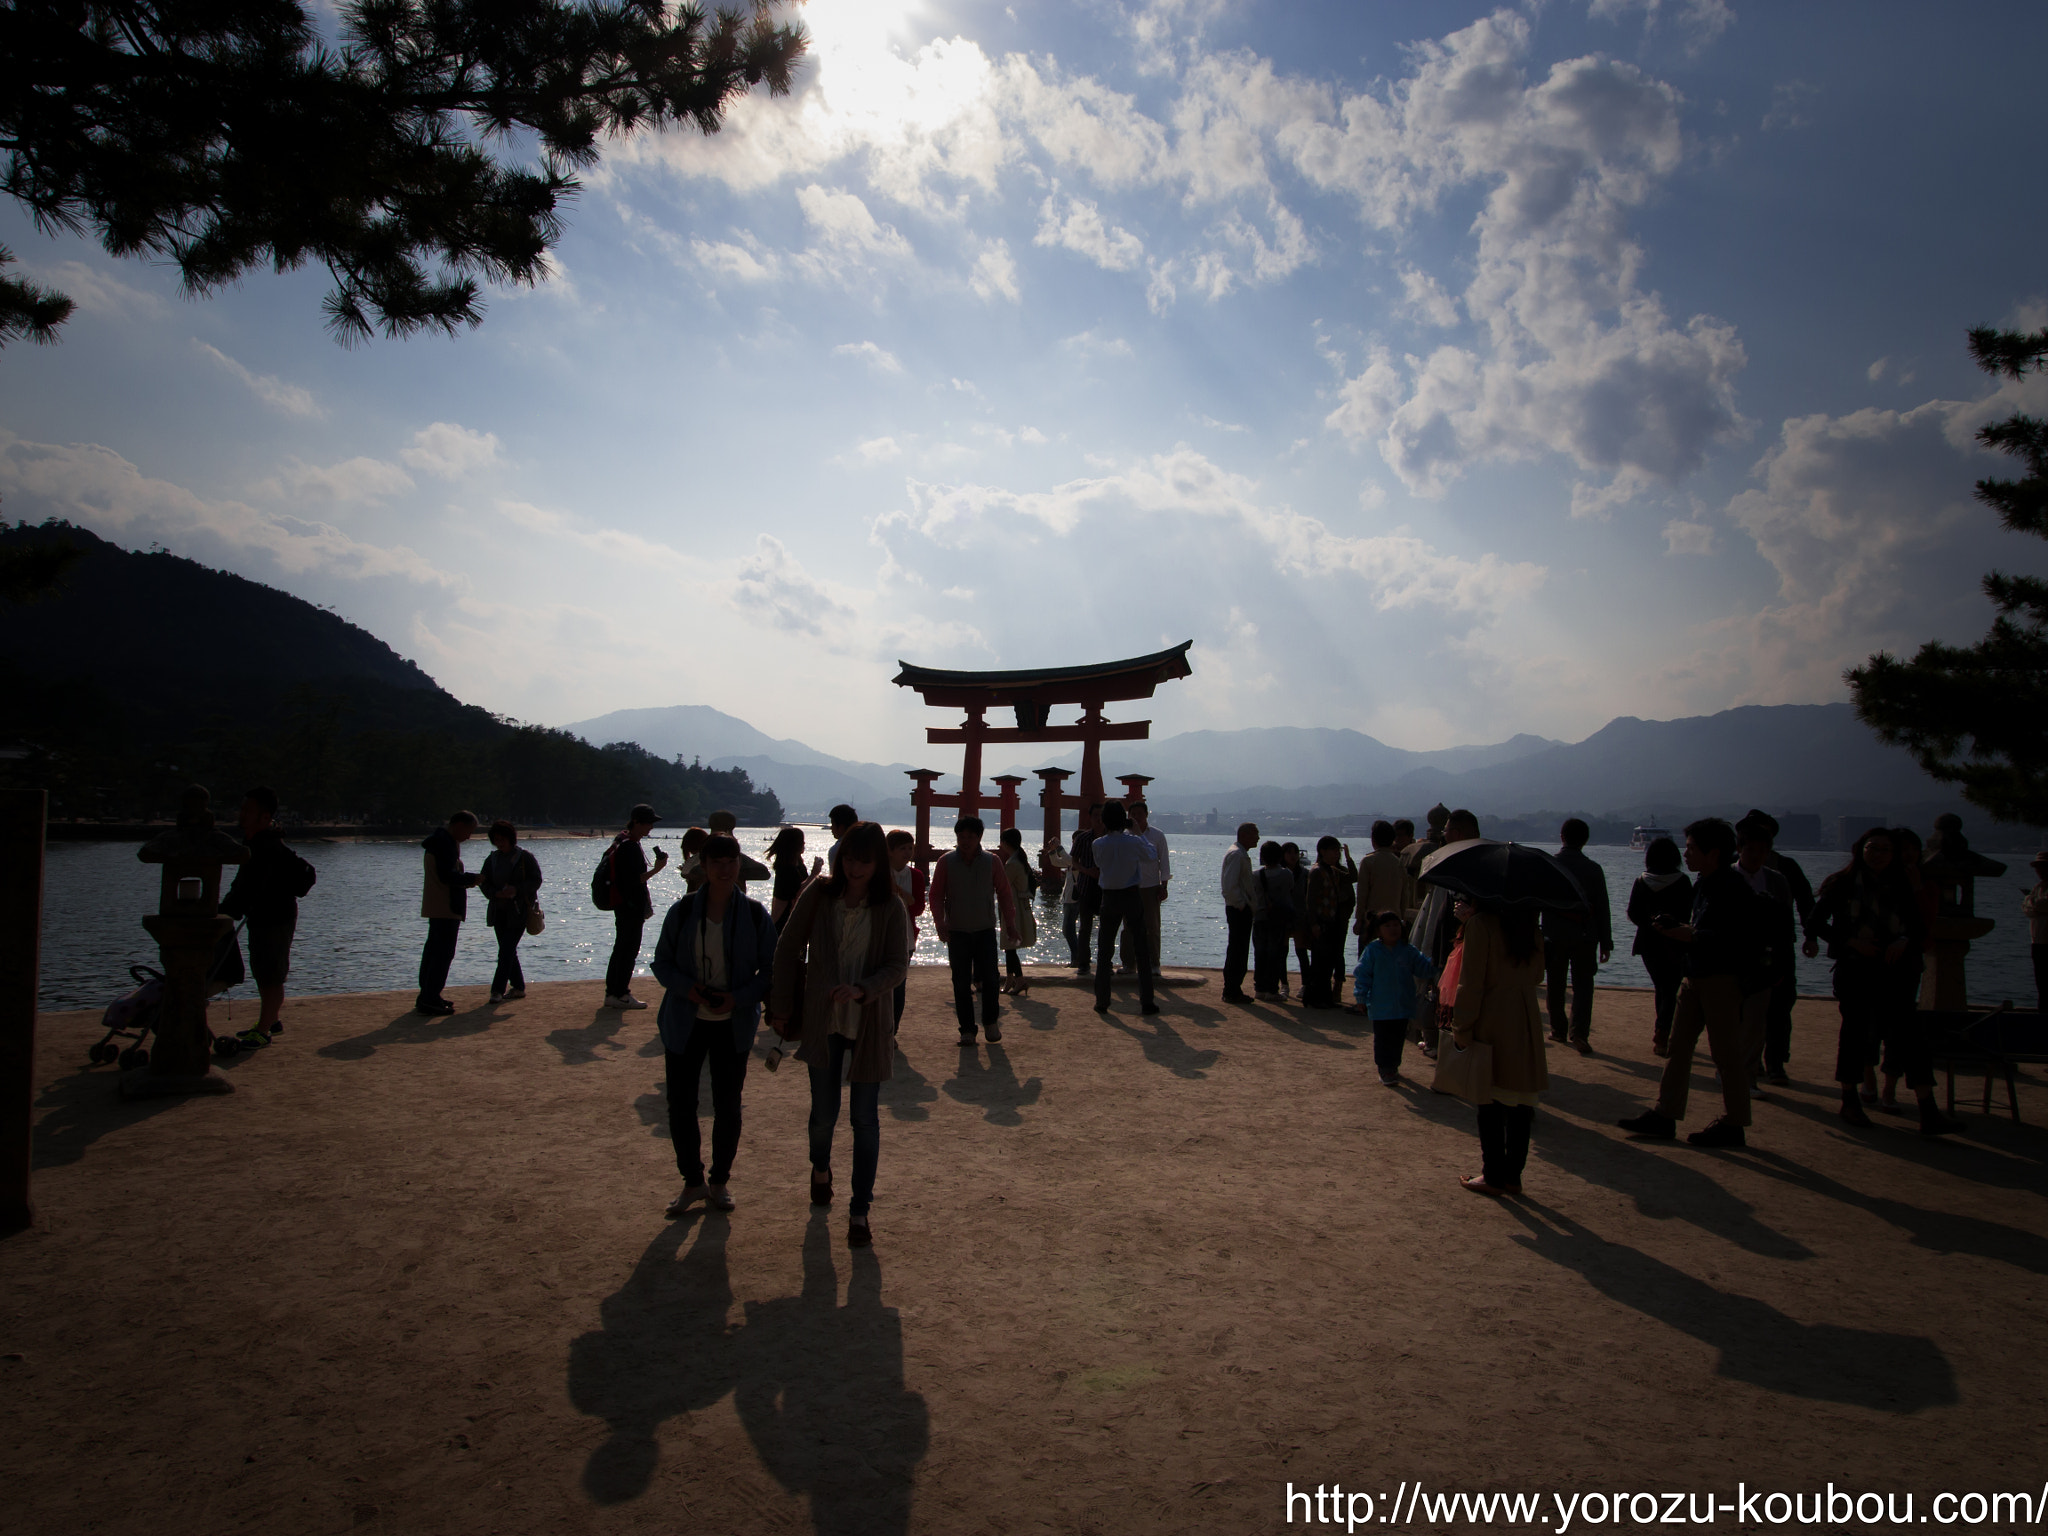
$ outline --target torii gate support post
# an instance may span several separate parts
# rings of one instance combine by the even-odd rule
[[[31,1190],[36,1011],[39,988],[39,943],[43,887],[47,793],[41,789],[0,791],[0,955],[12,957],[0,965],[0,1231],[17,1231],[33,1225],[35,1214]]]
[[[959,815],[978,815],[981,798],[982,742],[987,731],[984,708],[969,708],[962,728],[965,740],[962,780],[958,803]]]
[[[930,843],[933,782],[940,776],[938,771],[917,769],[905,771],[914,781],[912,800],[915,810],[915,829],[916,845],[913,857],[921,869],[926,869],[936,853]]]
[[[1018,790],[1024,779],[1019,775],[999,775],[992,781],[1000,787],[1000,797],[998,801],[999,819],[999,830],[1006,831],[1016,826],[1016,815],[1020,805]]]
[[[1067,799],[1061,788],[1063,781],[1073,776],[1071,771],[1057,768],[1035,770],[1043,785],[1040,798],[1044,831],[1047,839],[1064,845],[1061,829],[1062,823],[1062,811]]]

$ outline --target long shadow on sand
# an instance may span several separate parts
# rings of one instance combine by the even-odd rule
[[[679,1255],[697,1221],[681,1219],[653,1239],[623,1287],[601,1304],[600,1329],[572,1341],[568,1366],[568,1396],[580,1411],[606,1420],[611,1435],[590,1457],[583,1475],[585,1491],[599,1505],[623,1504],[648,1492],[659,1458],[658,1429],[670,1417],[707,1408],[729,1394],[762,1463],[785,1489],[809,1496],[813,1530],[828,1536],[855,1532],[900,1533],[908,1529],[915,1469],[929,1446],[924,1398],[905,1388],[900,1321],[882,1302],[880,1262],[873,1249],[854,1250],[846,1304],[839,1306],[830,1219],[815,1212],[805,1230],[801,1294],[744,1306],[744,1323],[729,1321],[734,1298],[725,1253],[730,1224],[717,1215],[705,1216],[695,1242]]]
[[[1042,1079],[1035,1077],[1019,1083],[1002,1044],[987,1044],[988,1063],[984,1066],[976,1049],[960,1047],[956,1075],[941,1085],[943,1093],[965,1105],[982,1108],[985,1122],[1002,1126],[1018,1126],[1024,1122],[1019,1110],[1037,1103],[1042,1091]]]
[[[185,1101],[173,1098],[122,1100],[119,1095],[119,1076],[115,1071],[86,1069],[47,1083],[34,1104],[40,1113],[32,1136],[32,1167],[39,1169],[68,1165],[79,1161],[89,1147],[106,1135],[124,1130]]]
[[[365,1060],[386,1046],[434,1044],[485,1032],[503,1015],[498,1007],[484,1005],[443,1017],[429,1017],[418,1014],[409,1009],[375,1031],[331,1042],[317,1049],[316,1054],[329,1059],[347,1061]]]
[[[1345,1037],[1339,1022],[1349,1017],[1338,1010],[1315,1010],[1316,1016],[1325,1021],[1325,1028],[1310,1022],[1307,1011],[1297,1014],[1281,1006],[1261,1003],[1239,1005],[1239,1012],[1249,1018],[1260,1021],[1297,1042],[1351,1052],[1359,1048],[1356,1041]]]
[[[939,1091],[914,1065],[898,1040],[892,1077],[881,1085],[879,1100],[895,1120],[920,1121],[929,1119],[930,1112],[927,1106],[939,1098]]]
[[[1692,1148],[1679,1148],[1675,1152],[1653,1151],[1648,1144],[1602,1133],[1563,1116],[1609,1124],[1624,1115],[1641,1112],[1638,1100],[1605,1084],[1580,1082],[1555,1076],[1532,1137],[1532,1154],[1579,1178],[1630,1198],[1641,1215],[1652,1220],[1681,1220],[1760,1256],[1797,1261],[1814,1257],[1810,1248],[1758,1220],[1754,1207],[1723,1185]]]
[[[1137,1042],[1146,1060],[1185,1079],[1202,1079],[1221,1057],[1220,1050],[1194,1048],[1173,1028],[1165,1014],[1142,1016],[1134,1022],[1113,1013],[1103,1016],[1104,1022]]]
[[[1528,1231],[1514,1240],[1542,1257],[1579,1273],[1601,1294],[1721,1351],[1716,1374],[1789,1397],[1854,1405],[1882,1412],[1906,1414],[1958,1402],[1953,1368],[1931,1338],[1796,1321],[1763,1301],[1722,1292],[1701,1279],[1625,1245],[1610,1243],[1560,1213],[1531,1201],[1502,1203]]]
[[[624,1010],[600,1008],[594,1011],[590,1024],[579,1029],[566,1028],[553,1030],[545,1037],[548,1044],[556,1049],[565,1065],[587,1064],[600,1060],[599,1047],[615,1052],[625,1050],[625,1045],[615,1039],[627,1016]],[[659,1044],[652,1049],[643,1049],[642,1053],[651,1056],[659,1053]]]
[[[1838,1109],[1777,1094],[1772,1101],[1787,1111],[1834,1131],[1859,1146],[1949,1176],[1992,1187],[2048,1194],[2048,1138],[2038,1127],[1972,1112],[1976,1106],[1965,1106],[1967,1132],[1962,1137],[1929,1139],[1919,1136],[1915,1119],[1910,1116],[1895,1121],[1874,1113],[1879,1129],[1851,1131],[1839,1118]],[[1911,1094],[1901,1089],[1901,1102],[1911,1105]]]
[[[1779,1154],[1764,1149],[1749,1149],[1745,1162],[1767,1176],[1826,1197],[1869,1214],[1909,1234],[1915,1247],[1943,1254],[1962,1253],[2007,1263],[2038,1275],[2048,1275],[2048,1239],[2038,1233],[1955,1212],[1926,1209],[1884,1196],[1866,1194]]]

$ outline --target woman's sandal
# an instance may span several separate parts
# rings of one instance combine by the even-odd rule
[[[833,1193],[829,1170],[820,1178],[818,1170],[813,1170],[810,1187],[810,1197],[812,1205],[825,1206],[831,1204]]]

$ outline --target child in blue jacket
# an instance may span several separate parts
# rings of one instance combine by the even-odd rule
[[[1396,1087],[1412,1014],[1417,1004],[1418,982],[1433,979],[1436,967],[1429,957],[1406,941],[1407,926],[1400,913],[1391,911],[1379,915],[1375,940],[1364,947],[1354,971],[1354,996],[1364,1003],[1374,1031],[1374,1058],[1382,1085]]]

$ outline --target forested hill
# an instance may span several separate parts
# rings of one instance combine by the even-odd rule
[[[360,627],[287,593],[167,553],[127,551],[83,529],[52,523],[0,528],[0,549],[66,542],[83,554],[47,597],[0,608],[0,763],[8,783],[50,789],[53,816],[149,820],[171,813],[182,785],[201,781],[229,805],[249,783],[270,782],[288,806],[306,821],[437,822],[458,806],[527,823],[615,823],[636,801],[649,801],[672,823],[693,822],[722,807],[752,825],[779,822],[782,807],[742,771],[716,771],[662,758],[630,743],[594,747],[567,733],[509,722],[453,697],[416,666]]]

